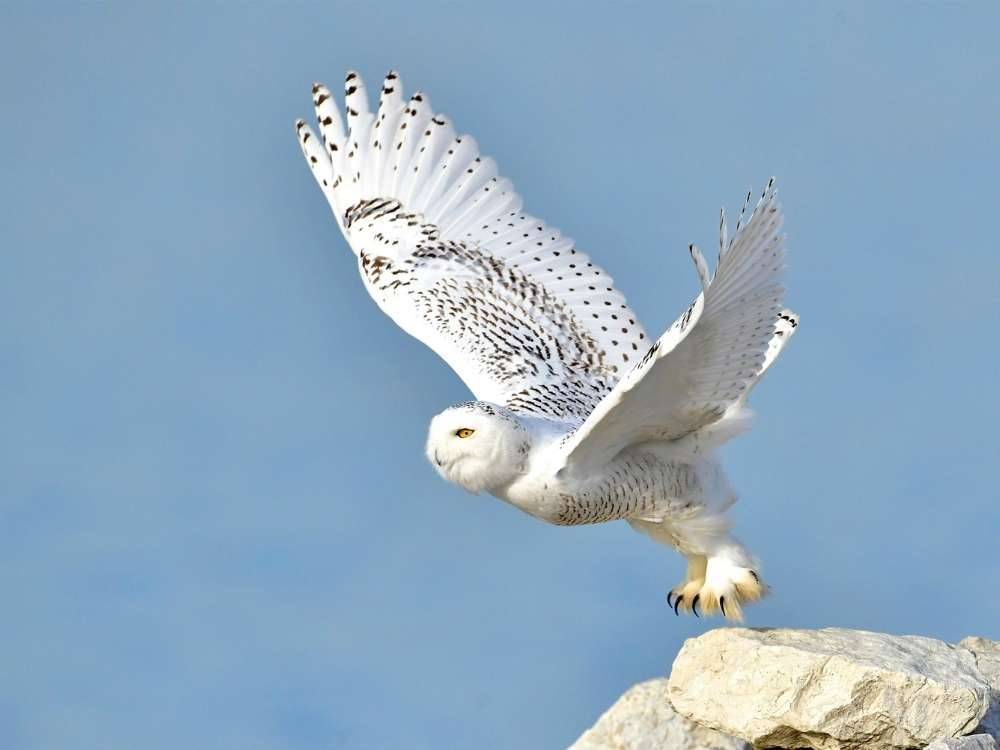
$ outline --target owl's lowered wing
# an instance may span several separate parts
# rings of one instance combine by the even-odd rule
[[[522,211],[522,201],[509,180],[498,175],[494,160],[480,157],[474,139],[457,135],[447,118],[434,114],[426,95],[419,93],[404,101],[398,76],[391,71],[384,81],[377,113],[371,113],[362,81],[354,72],[346,76],[346,131],[328,89],[318,84],[312,90],[321,139],[301,120],[296,123],[300,146],[355,255],[370,295],[399,326],[429,346],[452,366],[477,397],[532,414],[581,421],[647,348],[646,335],[611,278],[557,230]]]
[[[772,179],[745,226],[738,228],[731,242],[726,240],[724,217],[721,224],[719,264],[712,279],[701,253],[692,245],[691,252],[704,289],[692,305],[645,354],[641,361],[629,371],[563,445],[563,469],[599,466],[627,447],[644,441],[677,441],[718,422],[734,407],[739,405],[798,325],[796,316],[782,309],[784,258],[784,237],[780,233],[782,218]]]

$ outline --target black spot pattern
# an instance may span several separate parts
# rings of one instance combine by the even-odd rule
[[[342,124],[329,91],[319,83],[312,88],[324,147],[321,155],[299,137],[317,179],[341,220],[348,207],[378,195],[399,199],[405,209],[439,228],[439,237],[477,248],[482,255],[496,258],[509,269],[517,269],[561,303],[594,343],[611,377],[616,379],[633,366],[645,347],[645,334],[609,276],[555,229],[521,210],[522,201],[509,180],[498,175],[494,160],[480,156],[474,139],[457,134],[445,117],[434,114],[427,96],[419,92],[404,100],[401,81],[392,70],[381,86],[378,113],[370,113],[363,83],[357,74],[349,73],[345,82],[346,127]],[[539,398],[541,392],[521,394],[522,399]]]
[[[691,499],[700,497],[703,491],[699,473],[694,467],[686,464],[667,462],[653,455],[640,452],[627,452],[612,461],[588,487],[573,494],[560,494],[556,516],[548,520],[560,525],[575,525],[599,523],[649,514],[673,515],[691,505]]]
[[[478,245],[441,239],[439,228],[404,210],[398,200],[379,198],[362,201],[348,210],[343,217],[344,228],[360,246],[359,267],[372,293],[384,306],[409,308],[413,319],[434,332],[443,346],[460,353],[461,360],[475,367],[480,375],[498,384],[507,405],[517,412],[555,418],[585,418],[615,383],[615,371],[607,364],[604,351],[565,305],[530,276],[481,251]],[[428,336],[427,340],[440,352],[443,347]]]

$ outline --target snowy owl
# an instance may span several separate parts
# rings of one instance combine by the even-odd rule
[[[767,593],[754,558],[731,534],[726,512],[736,498],[713,451],[748,426],[747,396],[795,332],[798,317],[782,308],[784,241],[773,179],[747,218],[750,195],[731,239],[721,215],[718,263],[713,274],[697,246],[688,246],[702,287],[696,299],[656,342],[649,339],[610,277],[566,236],[523,210],[521,198],[469,135],[459,135],[448,118],[435,114],[425,93],[404,98],[399,76],[391,71],[383,82],[377,112],[372,113],[362,79],[352,71],[345,79],[346,128],[328,88],[317,83],[312,90],[320,137],[301,119],[294,124],[302,151],[357,261],[362,280],[375,301],[401,328],[430,347],[456,371],[478,400],[449,407],[430,421],[426,457],[443,478],[473,492],[486,491],[539,519],[562,526],[622,520],[687,557],[687,577],[666,596],[674,612],[721,613],[732,620],[742,620],[742,607]]]

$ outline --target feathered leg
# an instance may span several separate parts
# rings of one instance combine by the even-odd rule
[[[743,622],[743,605],[760,600],[768,593],[768,587],[762,582],[757,561],[729,532],[729,521],[723,514],[717,514],[658,522],[631,519],[630,524],[635,528],[648,534],[655,540],[678,549],[687,558],[688,564],[686,579],[668,593],[668,603],[678,615],[680,612],[710,615],[720,613],[729,620]]]
[[[700,606],[704,614],[710,615],[720,612],[730,620],[741,622],[743,618],[742,608],[744,604],[758,601],[767,594],[768,588],[762,581],[757,571],[758,565],[749,553],[733,538],[729,537],[708,554],[704,584],[691,603],[691,607]]]

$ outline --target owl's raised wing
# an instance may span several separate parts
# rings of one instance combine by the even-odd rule
[[[797,316],[782,309],[784,258],[784,236],[780,234],[782,218],[772,179],[745,226],[739,226],[731,242],[727,240],[724,215],[720,224],[720,253],[715,275],[710,279],[706,262],[696,247],[690,248],[704,290],[695,301],[617,384],[580,427],[563,444],[562,468],[589,467],[602,464],[630,445],[648,441],[676,441],[715,425],[743,402],[749,390],[769,366],[798,324]]]
[[[493,159],[480,157],[474,139],[457,135],[447,118],[434,114],[427,97],[419,92],[404,101],[398,76],[391,71],[384,80],[377,113],[371,113],[361,78],[352,72],[346,77],[346,131],[327,87],[314,85],[313,94],[321,139],[301,119],[296,125],[300,146],[356,257],[370,295],[399,326],[429,346],[452,366],[477,397],[531,414],[582,421],[648,346],[645,333],[610,277],[556,229],[522,211],[522,201],[509,180],[499,176]]]

